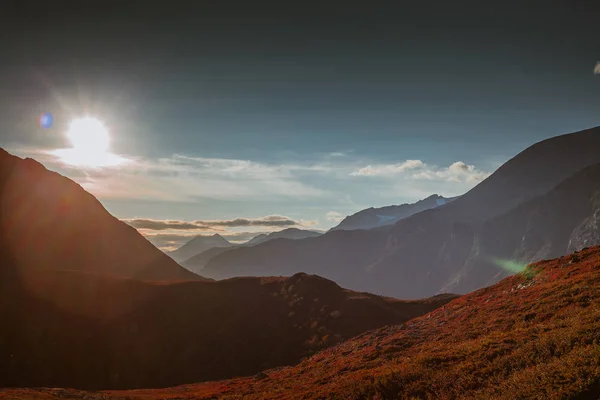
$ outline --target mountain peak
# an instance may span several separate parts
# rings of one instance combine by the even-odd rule
[[[181,263],[211,248],[220,247],[229,247],[233,245],[219,234],[215,234],[211,235],[199,235],[194,237],[176,250],[167,254],[176,261]]]

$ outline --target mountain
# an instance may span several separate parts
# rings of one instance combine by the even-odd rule
[[[233,245],[217,233],[211,236],[197,236],[187,242],[175,251],[166,253],[177,262],[182,262],[206,250],[213,248],[225,248]]]
[[[511,273],[508,269],[499,270],[497,266],[508,262],[523,265],[542,259],[550,259],[600,243],[600,163],[578,172],[545,194],[522,204],[505,214],[487,221],[475,238],[473,249],[463,268],[453,281],[446,286],[446,290],[466,290],[476,282],[493,282]]]
[[[508,161],[489,177],[464,195],[444,206],[421,212],[399,221],[386,230],[379,229],[346,231],[340,230],[329,232],[317,238],[295,242],[283,241],[267,242],[253,247],[233,250],[219,255],[208,261],[204,270],[216,277],[267,275],[289,275],[299,271],[318,274],[352,289],[373,292],[403,298],[421,298],[440,292],[460,281],[458,285],[463,293],[493,282],[486,274],[480,279],[464,279],[465,271],[476,271],[478,263],[470,263],[475,257],[481,236],[486,223],[537,197],[544,195],[577,172],[600,161],[600,127],[584,131],[555,137],[535,144]],[[556,219],[563,209],[557,208],[549,216]],[[501,272],[502,268],[495,266],[496,271]],[[591,213],[585,220],[593,219]]]
[[[249,246],[250,246],[265,242],[268,235],[263,233],[256,236],[244,243],[244,245]]]
[[[8,390],[2,394],[9,399],[45,399],[68,395],[89,399],[145,399],[181,398],[210,399],[223,398],[266,399],[474,399],[496,399],[500,400],[546,398],[583,400],[600,398],[600,331],[597,324],[600,319],[600,297],[597,292],[600,279],[600,247],[594,247],[562,258],[533,264],[521,273],[503,280],[497,284],[461,297],[427,314],[400,325],[388,326],[365,333],[325,350],[293,366],[265,371],[252,377],[155,390],[104,392],[51,391],[46,389]]]
[[[49,171],[33,159],[21,159],[0,148],[0,215],[3,245],[14,266],[20,270],[31,268],[74,270],[89,273],[125,278],[178,281],[201,278],[180,266],[151,244],[134,229],[109,214],[99,202],[76,183],[54,172]]]
[[[238,245],[231,245],[227,247],[216,247],[210,248],[186,260],[181,263],[183,266],[191,271],[198,273],[203,270],[207,262],[214,257],[227,251],[231,251],[235,248],[252,246],[272,240],[277,239],[290,239],[294,240],[320,236],[322,233],[306,230],[302,230],[295,228],[289,228],[281,231],[275,232],[268,234],[260,234],[245,243]]]
[[[330,231],[339,230],[370,229],[394,224],[400,220],[422,211],[438,207],[446,204],[456,199],[456,197],[450,198],[446,198],[435,194],[415,203],[409,204],[395,205],[377,208],[372,207],[358,212],[345,218],[336,226],[330,229]]]
[[[268,234],[260,234],[250,240],[243,245],[246,246],[251,246],[267,242],[268,241],[276,239],[290,239],[295,240],[308,238],[321,236],[322,233],[314,231],[307,230],[303,230],[296,228],[288,228],[286,229]]]

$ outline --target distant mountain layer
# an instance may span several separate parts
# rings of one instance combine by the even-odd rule
[[[314,231],[298,229],[299,228],[288,228],[286,229],[268,234],[262,234],[258,235],[250,240],[243,245],[246,246],[250,246],[260,244],[272,240],[281,238],[284,239],[291,239],[295,240],[321,236],[322,233]]]
[[[200,253],[181,263],[182,266],[188,269],[193,272],[198,273],[203,270],[208,261],[214,257],[225,252],[229,251],[242,246],[231,246],[229,247],[214,247],[204,251]]]
[[[226,247],[214,247],[204,251],[186,260],[181,263],[183,266],[191,271],[198,273],[203,270],[209,260],[218,255],[236,248],[252,246],[276,239],[290,239],[295,240],[321,236],[322,234],[318,232],[306,230],[302,230],[295,228],[289,228],[281,231],[275,232],[268,234],[260,234],[245,243],[238,245],[233,245]]]
[[[213,248],[225,248],[233,245],[220,235],[216,234],[211,236],[197,236],[187,242],[175,251],[166,253],[177,262],[182,262],[206,250]]]
[[[365,333],[319,353],[293,366],[265,371],[252,377],[155,390],[104,392],[89,393],[64,390],[54,395],[46,390],[13,390],[5,392],[6,398],[55,398],[67,394],[92,400],[109,398],[139,400],[174,398],[271,400],[278,399],[464,399],[482,400],[495,399],[600,399],[600,332],[598,328],[600,317],[600,297],[597,292],[600,279],[600,246],[558,259],[534,264],[521,273],[506,279],[495,285],[459,298],[423,316],[401,325],[389,326]]]
[[[358,212],[345,218],[336,226],[329,231],[340,230],[369,229],[383,226],[392,225],[400,220],[422,211],[439,207],[444,205],[456,199],[456,197],[450,198],[446,198],[435,194],[415,203],[409,204],[395,205],[378,208],[369,208]]]
[[[152,245],[134,229],[109,214],[99,202],[76,183],[54,172],[49,171],[39,163],[31,159],[20,159],[0,149],[0,227],[6,255],[19,270],[30,268],[71,270],[116,277],[141,279],[178,281],[201,278],[182,267]]]
[[[600,127],[553,138],[535,144],[508,161],[489,177],[467,193],[447,205],[418,213],[397,222],[387,230],[336,230],[314,239],[302,241],[275,241],[223,253],[209,260],[203,270],[215,278],[262,275],[289,275],[299,271],[320,274],[349,288],[405,298],[420,298],[447,290],[466,292],[494,282],[508,273],[503,267],[484,258],[483,251],[491,253],[494,257],[518,263],[530,261],[536,254],[557,256],[573,249],[580,248],[584,243],[593,244],[596,239],[597,209],[592,192],[600,187],[600,182],[574,175],[585,168],[600,162]],[[497,249],[489,243],[482,249],[482,241],[490,241],[488,232],[490,223],[531,200],[545,195],[571,176],[576,183],[570,188],[571,196],[581,199],[578,204],[587,204],[579,213],[572,212],[569,206],[552,196],[547,202],[548,211],[543,214],[548,221],[537,219],[533,216],[527,220],[529,225],[523,227],[521,222],[507,225],[494,239],[498,244],[513,243],[515,247],[506,246]],[[547,238],[525,241],[521,250],[515,239],[521,240],[524,232],[541,229],[536,226],[552,228],[552,246],[547,244]],[[571,218],[568,224],[563,222],[564,218]]]

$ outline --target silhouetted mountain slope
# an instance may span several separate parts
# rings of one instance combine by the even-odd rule
[[[211,236],[197,236],[187,242],[175,251],[166,253],[177,262],[182,262],[211,248],[229,247],[233,245],[217,233]]]
[[[119,277],[153,280],[183,280],[200,278],[180,266],[152,245],[134,229],[110,215],[98,201],[74,182],[56,173],[49,171],[33,159],[19,159],[0,148],[0,170],[3,178],[0,199],[1,226],[4,251],[9,252],[12,263],[16,269],[28,268],[76,270]]]
[[[4,397],[14,399],[57,397],[62,394],[84,397],[91,400],[110,398],[121,399],[152,399],[175,398],[214,399],[218,398],[271,399],[481,399],[505,400],[539,398],[582,399],[597,399],[600,395],[600,329],[600,297],[597,292],[600,281],[600,246],[555,260],[535,263],[519,274],[505,279],[495,285],[458,298],[428,314],[401,325],[389,326],[363,334],[325,350],[291,367],[269,370],[252,377],[155,390],[87,393],[74,391],[54,393],[48,390],[11,390],[4,393]]]
[[[394,224],[400,220],[422,211],[438,207],[446,204],[456,199],[456,197],[450,198],[445,198],[435,194],[424,199],[411,204],[395,205],[377,208],[372,207],[358,212],[345,218],[336,226],[330,229],[330,231],[339,230],[370,229]]]
[[[544,194],[578,171],[600,161],[600,127],[580,132],[556,137],[537,143],[510,160],[475,188],[444,207],[424,211],[399,221],[387,231],[376,229],[358,235],[353,231],[334,231],[314,239],[299,241],[293,245],[283,241],[267,243],[246,249],[239,249],[216,256],[209,261],[204,270],[216,277],[228,277],[238,275],[282,274],[287,275],[300,271],[319,274],[350,288],[407,298],[418,298],[437,293],[462,274],[476,244],[476,239],[486,221],[503,214],[522,203]],[[460,286],[466,291],[480,287],[489,282],[475,280]]]
[[[400,323],[429,311],[451,300],[452,296],[416,301],[401,301],[344,290],[334,283],[319,277],[301,274],[288,278],[239,278],[218,282],[159,283],[116,279],[70,271],[51,271],[32,269],[23,271],[27,289],[13,303],[15,312],[0,308],[3,327],[0,337],[0,386],[61,386],[93,389],[159,387],[255,373],[262,369],[294,363],[315,351],[365,331],[389,324]],[[1,305],[7,300],[4,293],[0,293]]]

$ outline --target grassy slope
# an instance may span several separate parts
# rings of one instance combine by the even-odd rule
[[[532,264],[523,273],[507,278],[495,285],[459,298],[428,314],[402,325],[389,327],[366,333],[321,352],[293,367],[271,370],[260,376],[156,390],[86,393],[93,400],[105,396],[136,399],[175,398],[282,399],[296,398],[365,399],[447,399],[459,397],[469,399],[561,398],[584,399],[600,397],[600,247],[594,247],[562,258]],[[6,398],[55,398],[53,390],[17,390],[0,392]],[[69,395],[84,394],[70,391]]]

